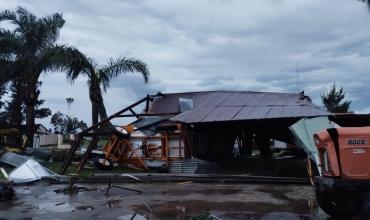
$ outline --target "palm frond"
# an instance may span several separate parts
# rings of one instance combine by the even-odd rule
[[[65,21],[60,13],[55,13],[51,15],[44,17],[39,20],[40,26],[40,32],[43,33],[44,37],[46,42],[52,42],[54,43],[58,38],[60,29],[64,26],[65,22]]]
[[[93,68],[84,54],[81,53],[78,49],[64,45],[55,45],[57,46],[50,47],[45,49],[40,53],[37,65],[37,68],[42,71],[62,71],[67,73],[67,78],[73,82],[82,72],[86,74],[92,70]]]
[[[8,20],[13,22],[17,21],[17,16],[15,12],[10,10],[4,10],[0,12],[0,21],[3,21]]]
[[[148,68],[146,64],[140,60],[132,58],[122,57],[115,59],[109,59],[108,64],[102,67],[99,72],[104,92],[109,86],[109,82],[112,78],[117,77],[119,74],[124,73],[128,73],[126,72],[133,73],[137,72],[140,73],[143,77],[146,84],[148,82],[150,73]]]
[[[15,62],[4,59],[0,59],[0,85],[3,85],[7,83],[15,78],[16,78],[16,73],[14,67],[14,63]]]
[[[21,46],[21,43],[15,32],[7,30],[1,29],[0,30],[0,58],[5,59],[11,59],[16,52],[18,51]]]
[[[25,8],[23,7],[18,7],[16,10],[16,14],[18,15],[18,19],[20,23],[29,24],[35,23],[37,19],[37,17]]]

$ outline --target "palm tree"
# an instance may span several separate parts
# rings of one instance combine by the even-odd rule
[[[90,63],[80,73],[76,74],[75,72],[66,76],[73,81],[81,74],[88,77],[89,95],[92,106],[92,124],[98,123],[99,119],[103,119],[107,117],[107,115],[103,100],[102,92],[106,92],[110,85],[111,80],[116,77],[122,73],[126,73],[128,72],[132,73],[137,72],[143,76],[145,83],[147,83],[150,75],[147,65],[143,62],[133,58],[122,57],[114,59],[111,58],[105,66],[98,66],[91,58],[85,58]]]
[[[70,107],[71,105],[74,101],[75,100],[71,97],[67,98],[66,97],[66,101],[68,106],[68,115],[67,113],[68,117],[70,112]]]
[[[57,45],[56,42],[59,36],[59,32],[65,22],[61,14],[55,13],[49,16],[38,18],[24,8],[18,7],[15,11],[7,10],[0,11],[0,22],[9,21],[14,25],[14,29],[0,29],[0,73],[3,77],[0,78],[0,84],[12,80],[20,80],[22,83],[23,100],[26,106],[26,119],[28,140],[32,141],[35,127],[35,106],[37,103],[40,92],[37,86],[41,73],[49,71],[67,71],[68,74],[74,74],[81,71],[82,66],[85,67],[84,57],[77,49],[63,45]]]

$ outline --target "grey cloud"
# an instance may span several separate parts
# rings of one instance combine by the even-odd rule
[[[370,56],[370,14],[362,2],[342,0],[269,0],[263,1],[223,0],[188,1],[158,0],[131,0],[125,1],[113,0],[108,2],[103,0],[55,1],[30,0],[26,1],[0,1],[1,8],[12,8],[19,4],[25,6],[38,15],[45,15],[57,11],[63,13],[67,23],[61,33],[61,43],[67,43],[75,46],[102,65],[111,57],[130,56],[141,59],[149,65],[151,72],[150,84],[144,84],[139,74],[124,74],[112,82],[111,87],[104,96],[108,112],[113,112],[148,93],[222,89],[291,92],[305,91],[316,103],[320,104],[320,94],[336,82],[338,86],[343,86],[349,99],[353,99],[352,110],[364,112],[370,109],[370,95],[369,91],[370,77],[369,70]],[[49,74],[44,77],[42,95],[53,110],[67,108],[63,101],[66,96],[75,96],[76,100],[72,107],[75,114],[86,121],[90,121],[90,106],[85,78],[80,78],[72,87],[60,74]],[[297,84],[296,69],[297,63],[299,67],[299,79]]]

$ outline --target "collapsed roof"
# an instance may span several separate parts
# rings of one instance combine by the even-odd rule
[[[296,118],[320,116],[326,116],[332,114],[313,104],[310,98],[303,93],[284,93],[262,92],[240,91],[206,91],[204,92],[172,93],[157,95],[150,107],[149,113],[156,114],[166,113],[176,115],[169,120],[186,123],[200,123],[230,121],[238,121],[262,119],[287,118]]]

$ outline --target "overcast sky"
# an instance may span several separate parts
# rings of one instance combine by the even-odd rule
[[[355,0],[189,0],[100,0],[49,1],[39,0],[15,1],[0,0],[0,9],[13,9],[17,6],[24,6],[40,17],[56,12],[61,12],[66,21],[61,33],[59,42],[74,46],[100,64],[105,64],[110,57],[126,56],[138,58],[148,64],[151,75],[149,84],[145,84],[139,74],[124,74],[112,83],[110,88],[104,96],[108,113],[112,113],[139,99],[148,93],[165,92],[178,92],[208,90],[236,90],[290,92],[305,91],[317,105],[321,105],[320,93],[327,90],[334,83],[343,87],[348,97],[352,102],[351,109],[357,112],[366,113],[370,112],[370,13],[365,4]],[[76,100],[71,107],[71,114],[90,123],[90,114],[91,110],[85,78],[81,77],[72,85],[66,81],[63,73],[48,73],[42,77],[43,84],[41,98],[46,100],[45,105],[56,111],[68,112],[65,97],[72,97]],[[42,120],[46,126],[49,120]],[[297,81],[297,65],[299,72]]]

